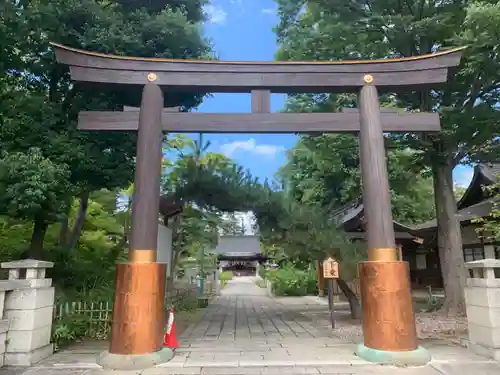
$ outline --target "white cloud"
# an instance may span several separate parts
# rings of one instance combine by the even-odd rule
[[[246,141],[237,141],[221,145],[220,150],[228,157],[232,157],[236,152],[240,150],[245,151],[256,154],[265,156],[274,157],[276,154],[285,150],[285,148],[281,146],[264,144],[258,145],[255,139],[251,138]]]
[[[211,5],[211,4],[203,7],[203,9],[207,17],[209,22],[216,24],[224,24],[226,21],[227,17],[227,13],[221,6],[217,5]]]
[[[261,9],[261,13],[264,14],[269,15],[273,15],[277,13],[276,9],[272,8],[263,8],[265,9]]]

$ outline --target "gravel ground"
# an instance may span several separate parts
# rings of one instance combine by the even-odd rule
[[[450,340],[467,338],[468,333],[466,317],[451,318],[435,312],[432,313],[417,313],[416,316],[417,335],[419,339],[427,340],[430,339],[446,339]],[[337,337],[350,341],[361,342],[363,335],[362,326],[360,321],[351,319],[349,312],[345,310],[335,312],[336,325],[335,332]],[[330,327],[329,317],[323,313],[315,315],[317,319],[321,320],[321,325],[326,329]]]

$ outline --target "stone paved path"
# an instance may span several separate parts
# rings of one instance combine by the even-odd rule
[[[255,283],[255,278],[249,277],[243,277],[232,280],[223,291],[220,298],[208,307],[203,318],[200,323],[186,332],[184,341],[190,345],[194,343],[209,342],[207,346],[222,345],[228,340],[234,341],[234,345],[242,344],[247,345],[248,339],[258,343],[291,339],[299,340],[315,338],[333,338],[334,336],[331,330],[325,330],[324,323],[317,320],[314,312],[324,312],[324,307],[311,300],[289,298],[278,300],[267,297],[265,289],[258,287]]]
[[[323,373],[327,374],[384,373],[418,373],[405,369],[391,368],[372,365],[354,356],[355,345],[363,340],[361,336],[345,336],[340,329],[332,330],[328,318],[327,307],[313,298],[269,298],[264,290],[255,284],[255,278],[236,278],[223,290],[220,298],[207,309],[200,323],[188,330],[182,339],[182,345],[173,361],[163,366],[172,369],[202,368],[205,374],[250,374],[271,373],[314,374]],[[447,366],[450,360],[474,361],[478,363],[489,362],[461,347],[440,343],[425,343],[433,354],[435,366]],[[419,374],[438,374],[436,367],[419,368]],[[348,307],[344,304],[335,315],[339,316],[349,315]]]
[[[329,374],[346,375],[350,374],[411,375],[460,375],[465,374],[500,375],[500,364],[475,355],[464,348],[442,341],[422,343],[432,352],[433,360],[429,366],[414,368],[401,368],[373,365],[354,356],[355,344],[363,339],[358,336],[350,337],[329,328],[327,307],[314,298],[271,298],[266,296],[265,289],[259,288],[254,282],[254,278],[242,277],[231,281],[223,291],[221,296],[204,311],[204,315],[199,323],[189,328],[180,339],[182,345],[171,362],[140,372],[107,372],[99,368],[95,362],[97,351],[83,347],[61,352],[23,373],[23,375],[155,375],[177,374],[182,375],[276,375]],[[336,313],[341,316],[349,313],[345,310]]]

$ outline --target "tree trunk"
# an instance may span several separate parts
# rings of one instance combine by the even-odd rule
[[[65,247],[67,243],[69,227],[69,219],[68,215],[65,215],[62,219],[60,224],[59,241],[59,245],[63,247]]]
[[[170,229],[171,229],[172,237],[171,249],[172,253],[171,261],[169,266],[170,268],[170,273],[171,277],[175,280],[176,272],[176,268],[180,253],[181,249],[176,249],[176,246],[174,246],[174,237],[178,236],[178,231],[180,226],[181,220],[181,216],[177,216],[173,218]],[[164,225],[168,225],[168,220],[165,220]]]
[[[73,226],[69,240],[67,245],[68,249],[73,249],[78,243],[85,220],[88,207],[89,199],[90,192],[86,191],[80,195],[80,204],[78,212],[77,217]]]
[[[176,268],[179,256],[179,252],[172,249],[172,259],[170,265],[169,264],[170,269],[170,273],[171,277],[175,280],[176,272]]]
[[[443,308],[447,315],[461,315],[465,314],[464,291],[466,276],[466,272],[463,255],[461,231],[460,223],[457,218],[457,208],[453,190],[453,181],[452,176],[453,166],[452,161],[448,158],[445,162],[439,165],[435,163],[432,167],[434,186],[437,223],[437,242],[444,287],[446,297]]]
[[[39,260],[43,260],[43,252],[44,240],[48,225],[43,214],[35,216],[33,230],[31,239],[30,246],[27,253],[27,258],[35,259]]]
[[[321,260],[317,261],[317,267],[316,271],[317,275],[318,297],[324,297],[325,285],[325,280],[323,272],[323,263]]]
[[[358,298],[354,292],[353,292],[349,286],[343,279],[339,278],[337,281],[339,287],[342,291],[347,299],[349,303],[351,311],[351,317],[354,319],[361,319],[362,313],[361,306]]]

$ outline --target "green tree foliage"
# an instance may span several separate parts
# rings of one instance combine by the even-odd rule
[[[279,170],[279,175],[289,194],[299,201],[305,204],[319,204],[329,210],[337,208],[361,197],[361,176],[359,160],[359,151],[357,138],[350,135],[341,135],[331,134],[319,136],[302,136],[298,142],[288,153],[288,162]],[[432,195],[433,188],[431,179],[414,170],[413,165],[416,154],[410,150],[390,149],[388,153],[388,169],[394,220],[407,224],[422,222],[432,219],[435,211]]]
[[[360,318],[361,312],[359,301],[346,282],[357,276],[357,266],[359,261],[366,260],[366,249],[359,243],[352,243],[342,231],[338,230],[332,222],[330,213],[318,204],[306,204],[298,202],[283,192],[273,192],[270,197],[274,203],[274,211],[263,208],[255,210],[264,242],[272,255],[278,258],[283,267],[292,264],[294,268],[309,270],[310,265],[332,256],[339,261],[341,270],[340,277],[337,282],[350,303],[352,318]],[[283,281],[283,285],[289,285],[288,271],[279,274],[287,281]],[[301,283],[302,287],[308,284]]]
[[[14,218],[35,220],[30,246],[30,256],[41,257],[41,250],[45,234],[49,225],[58,219],[65,210],[65,200],[61,200],[61,196],[67,194],[71,186],[68,182],[69,170],[54,163],[49,159],[44,157],[39,149],[31,149],[26,153],[17,152],[9,154],[5,153],[0,162],[0,211]]]
[[[47,217],[60,217],[61,231],[59,238],[63,247],[73,248],[79,240],[92,192],[104,189],[112,191],[128,186],[134,177],[135,134],[124,132],[81,132],[76,129],[77,115],[81,110],[119,110],[125,105],[139,106],[140,100],[140,87],[91,87],[70,81],[67,68],[57,64],[53,50],[49,45],[50,41],[98,52],[146,57],[199,58],[207,55],[211,47],[200,33],[200,22],[203,18],[201,7],[205,1],[195,0],[145,2],[141,1],[63,0],[46,0],[24,1],[6,0],[0,6],[1,71],[0,82],[0,150],[8,155],[26,152],[30,147],[36,147],[47,161],[37,169],[41,179],[56,169],[68,174],[63,182],[56,178],[45,195],[57,191],[57,206],[46,204],[42,215],[32,216],[36,228],[43,226]],[[200,95],[166,93],[165,105],[189,108],[200,103]],[[69,227],[69,210],[75,195],[80,201],[77,217]],[[29,256],[42,256],[43,236],[32,242]],[[25,216],[26,210],[21,208],[16,214],[11,211],[16,207],[12,204],[4,214]],[[26,196],[17,199],[29,200],[28,192],[18,191]],[[53,169],[42,170],[46,166]]]
[[[113,212],[109,212],[99,198],[90,200],[86,218],[79,241],[74,250],[69,252],[63,247],[59,246],[60,224],[55,224],[48,226],[45,236],[45,246],[47,250],[44,254],[45,259],[55,262],[56,266],[49,272],[57,289],[58,298],[87,299],[109,299],[114,289],[114,274],[116,262],[124,259],[125,253],[120,245],[123,234],[122,227]],[[19,259],[29,245],[33,230],[31,221],[16,219],[6,216],[0,216],[0,254],[2,261]],[[70,222],[76,220],[79,203],[76,199],[71,206]]]
[[[454,192],[455,198],[457,202],[462,198],[464,194],[467,189],[467,188],[462,186],[456,185],[454,187]]]
[[[92,87],[71,81],[66,67],[58,65],[49,41],[98,52],[149,57],[194,58],[206,57],[210,50],[210,45],[201,34],[200,22],[203,18],[202,5],[206,2],[198,0],[145,1],[99,0],[41,0],[25,1],[7,0],[0,3],[0,216],[0,257],[2,261],[31,256],[57,262],[51,274],[60,294],[77,295],[81,298],[108,298],[113,288],[115,263],[124,258],[127,239],[127,211],[118,213],[117,196],[122,201],[120,191],[130,186],[135,168],[135,134],[124,132],[81,132],[76,129],[78,113],[83,110],[121,110],[124,105],[139,106],[141,93],[139,87]],[[166,93],[165,106],[180,106],[185,110],[201,102],[201,95]],[[176,147],[183,141],[179,136],[166,140],[166,148]]]
[[[406,2],[387,0],[354,1],[346,0],[277,0],[280,16],[280,23],[276,30],[280,47],[277,55],[278,59],[305,60],[324,60],[382,58],[420,55],[455,46],[467,46],[460,69],[448,84],[439,89],[403,93],[381,98],[381,101],[412,110],[440,110],[443,132],[435,135],[407,134],[392,138],[400,142],[402,146],[417,150],[419,158],[414,161],[431,169],[434,181],[439,237],[438,243],[446,293],[445,309],[451,314],[464,312],[463,289],[466,275],[461,248],[460,226],[455,217],[456,206],[453,194],[452,171],[457,164],[464,161],[482,160],[497,157],[498,147],[495,135],[500,133],[500,125],[497,107],[499,91],[500,61],[495,51],[498,46],[500,4],[496,1],[422,1]],[[340,100],[334,95],[329,101],[335,103]]]

